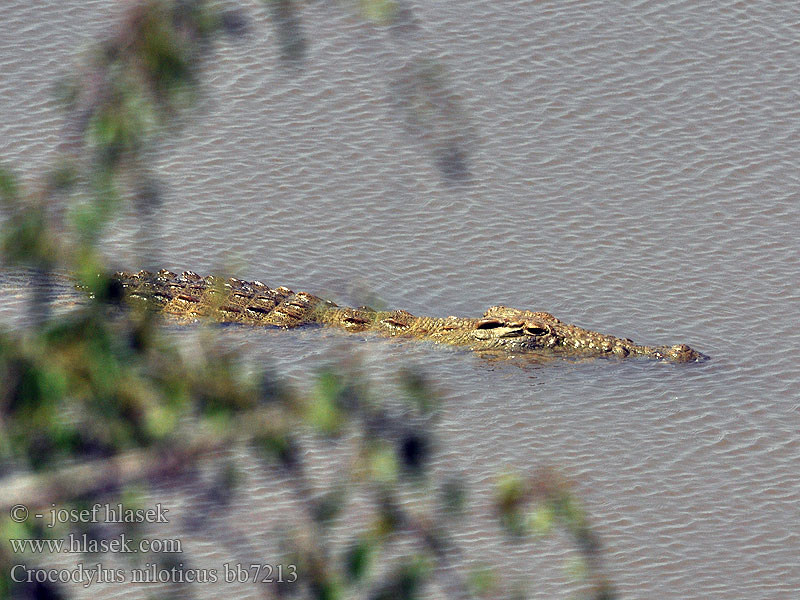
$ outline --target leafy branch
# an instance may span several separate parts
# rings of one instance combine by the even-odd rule
[[[21,502],[32,509],[120,499],[139,489],[152,491],[178,477],[186,478],[210,507],[227,503],[238,494],[240,463],[255,453],[290,487],[304,526],[286,532],[283,547],[287,558],[297,565],[300,585],[277,584],[258,591],[278,598],[304,591],[306,597],[329,600],[353,596],[378,600],[422,597],[426,586],[437,586],[448,599],[521,597],[492,583],[492,573],[463,573],[463,555],[450,530],[469,499],[457,477],[438,482],[432,475],[433,429],[439,410],[437,396],[422,373],[404,369],[399,375],[398,402],[376,396],[368,381],[347,365],[320,371],[312,392],[298,393],[268,374],[244,370],[240,358],[206,343],[188,359],[166,338],[153,311],[125,307],[119,283],[109,275],[96,244],[104,228],[120,207],[122,197],[132,197],[145,233],[156,228],[160,189],[148,170],[150,151],[157,138],[175,130],[200,93],[203,66],[218,35],[243,33],[247,24],[238,12],[221,12],[200,0],[149,0],[133,5],[112,37],[102,43],[76,77],[61,86],[71,125],[61,145],[62,155],[36,192],[22,189],[9,171],[0,169],[0,198],[6,217],[2,238],[2,260],[7,266],[31,268],[35,293],[31,303],[32,325],[0,333],[0,536],[5,540],[41,534],[32,523],[13,523],[7,509]],[[509,475],[500,482],[497,498],[498,515],[512,537],[556,525],[568,532],[584,558],[592,599],[614,597],[601,565],[599,543],[566,483],[547,470],[528,480]],[[443,123],[443,135],[433,140],[454,177],[464,170],[454,127],[464,115],[447,92],[446,76],[437,64],[416,61],[398,89],[413,128],[430,133],[432,122]],[[268,0],[283,51],[292,60],[301,62],[306,47],[295,2]],[[347,446],[350,453],[333,486],[315,483],[307,466],[309,443]],[[358,10],[376,26],[395,27],[401,36],[415,21],[402,2],[361,1]],[[55,271],[70,272],[87,296],[69,312],[55,316],[50,309],[50,279]],[[11,580],[10,567],[17,558],[5,542],[0,548],[0,596],[58,595],[55,585],[43,584],[34,589]],[[331,542],[356,494],[369,500],[361,509],[370,524],[352,531],[343,550]],[[194,476],[204,466],[220,470],[210,484]],[[395,557],[398,540],[410,541],[414,550]],[[252,563],[260,557],[239,538],[234,546],[247,549]],[[413,505],[405,501],[412,491],[425,500]],[[47,556],[28,557],[40,563]]]

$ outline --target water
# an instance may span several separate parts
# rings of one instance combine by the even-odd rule
[[[385,364],[415,362],[434,378],[445,399],[436,468],[463,472],[476,493],[474,514],[489,514],[491,480],[500,470],[554,464],[573,479],[604,542],[611,576],[625,598],[790,598],[800,589],[799,419],[800,275],[798,184],[800,180],[800,7],[794,2],[528,2],[524,1],[411,3],[421,24],[413,51],[440,60],[468,118],[470,183],[454,185],[443,176],[423,139],[407,133],[392,99],[392,84],[410,51],[407,44],[327,3],[310,3],[302,9],[303,26],[311,42],[305,71],[296,77],[282,69],[265,9],[256,3],[244,5],[255,24],[248,39],[221,43],[207,71],[206,97],[183,133],[158,149],[157,170],[166,186],[158,253],[165,268],[203,272],[219,269],[358,305],[369,293],[416,314],[475,316],[494,303],[550,311],[563,320],[650,344],[687,343],[713,357],[709,364],[681,366],[648,363],[568,362],[528,367],[483,361],[462,351],[387,341],[345,340],[334,334],[226,329],[223,335],[255,362],[267,362],[298,382],[345,348],[365,356],[378,374],[392,372]],[[68,2],[42,8],[14,0],[0,8],[0,156],[31,180],[53,156],[63,122],[49,91],[79,49],[106,31],[118,7],[108,2]],[[510,554],[489,540],[493,528],[477,518],[458,535],[465,554],[505,562],[510,576],[534,573],[541,598],[560,593],[560,544],[517,548]],[[115,267],[139,268],[135,220],[127,214],[112,225],[105,248]]]

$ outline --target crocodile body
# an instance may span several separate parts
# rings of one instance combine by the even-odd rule
[[[646,346],[565,323],[548,313],[493,306],[480,318],[449,318],[417,317],[404,310],[376,311],[365,307],[357,308],[341,307],[332,302],[305,292],[293,292],[285,287],[271,288],[258,281],[249,282],[232,278],[202,277],[192,272],[177,274],[166,271],[151,273],[143,271],[138,273],[119,272],[115,277],[121,284],[128,302],[154,303],[165,313],[190,322],[201,318],[222,322],[289,328],[313,324],[340,328],[350,332],[374,332],[387,336],[422,339],[440,343],[469,347],[475,350],[513,354],[537,353],[579,357],[639,357],[683,363],[701,361],[708,357],[684,344],[672,346]]]

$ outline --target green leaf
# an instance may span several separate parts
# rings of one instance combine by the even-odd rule
[[[430,414],[438,407],[439,403],[438,399],[435,393],[431,388],[430,384],[422,372],[417,369],[403,369],[400,373],[402,387],[410,403],[418,409],[423,414]]]
[[[312,587],[312,591],[313,597],[317,600],[338,600],[344,597],[344,591],[341,584],[336,580],[330,577],[329,577],[321,581],[317,581]]]
[[[339,433],[344,424],[344,417],[333,399],[328,395],[321,395],[312,399],[308,407],[307,417],[310,424],[323,434],[332,436]]]
[[[0,198],[7,207],[13,204],[18,199],[18,189],[16,179],[11,172],[3,167],[0,167]]]
[[[585,581],[589,572],[589,568],[585,560],[580,556],[573,556],[564,562],[564,572],[572,581],[577,582]]]
[[[503,511],[518,508],[527,493],[528,487],[527,482],[520,476],[514,473],[506,473],[501,476],[497,485],[496,498],[499,508]]]
[[[367,460],[369,473],[371,480],[386,484],[396,482],[399,475],[400,467],[397,455],[393,448],[389,446],[381,444],[373,447],[369,452]]]
[[[356,583],[362,580],[366,574],[371,563],[372,556],[375,550],[374,543],[367,538],[361,538],[353,542],[348,548],[345,553],[345,572],[348,579],[351,583]]]
[[[441,498],[444,506],[445,514],[450,515],[459,515],[463,513],[466,503],[466,490],[463,482],[452,478],[444,483],[441,490]]]
[[[496,585],[497,581],[497,576],[493,569],[487,566],[483,566],[469,571],[468,578],[468,583],[474,594],[480,596],[488,596]]]
[[[395,20],[398,10],[398,6],[396,0],[359,0],[360,10],[363,17],[379,25],[386,25],[390,24]]]
[[[344,507],[345,499],[345,491],[340,488],[336,488],[325,493],[317,500],[313,503],[312,510],[314,520],[323,525],[329,525],[341,512]]]
[[[341,377],[331,371],[324,371],[318,377],[315,393],[307,406],[306,418],[310,424],[323,434],[330,435],[336,435],[340,433],[345,421],[345,416],[341,408],[341,397],[345,389],[344,383]]]
[[[145,415],[145,427],[149,435],[154,439],[163,439],[175,430],[177,426],[180,414],[176,407],[164,405],[157,405],[150,408]]]
[[[526,534],[526,525],[522,510],[523,502],[528,491],[528,484],[521,476],[511,473],[502,475],[498,483],[496,494],[496,502],[500,515],[501,523],[510,535],[519,536]]]
[[[531,533],[542,536],[549,534],[555,524],[556,514],[552,507],[548,502],[538,507],[528,515],[526,523]]]

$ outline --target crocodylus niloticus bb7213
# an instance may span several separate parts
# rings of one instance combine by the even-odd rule
[[[619,338],[563,323],[551,314],[498,306],[490,307],[481,318],[448,317],[444,318],[418,317],[404,310],[376,311],[365,307],[357,308],[341,307],[332,302],[305,292],[293,292],[285,287],[271,288],[258,281],[249,282],[233,278],[227,279],[213,276],[203,277],[189,271],[179,274],[163,270],[157,273],[142,271],[138,273],[118,272],[114,278],[121,283],[128,302],[148,302],[156,304],[162,312],[184,320],[209,319],[221,322],[290,328],[311,324],[335,327],[351,332],[374,332],[388,336],[423,339],[435,342],[469,347],[479,351],[499,351],[511,354],[536,353],[578,357],[639,357],[683,363],[707,360],[706,356],[684,344],[669,346],[647,346],[635,344],[632,340]]]

